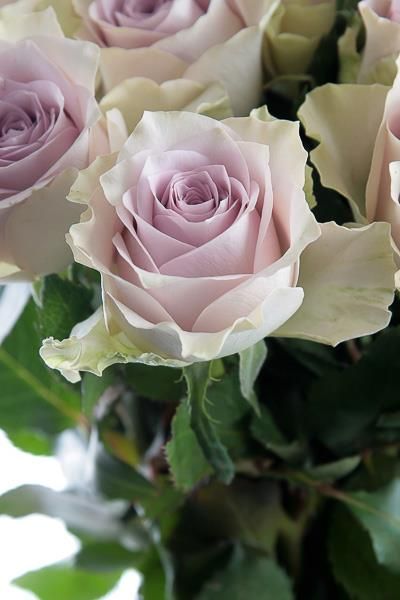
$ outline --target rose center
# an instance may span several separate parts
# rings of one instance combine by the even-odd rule
[[[192,221],[193,219],[197,221],[204,220],[211,217],[219,208],[222,202],[226,201],[230,193],[222,186],[218,186],[213,179],[209,172],[200,170],[174,174],[159,200],[164,207],[179,214],[188,220]]]
[[[162,5],[170,1],[168,0],[125,0],[126,9],[130,13],[136,14],[138,15],[142,14],[147,15],[151,14],[158,10]]]

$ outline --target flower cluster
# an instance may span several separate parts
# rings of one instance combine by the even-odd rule
[[[241,352],[267,336],[296,337],[332,344],[380,330],[388,324],[395,285],[394,274],[400,243],[400,149],[399,78],[391,76],[400,47],[399,3],[364,1],[338,42],[342,83],[321,84],[312,67],[334,28],[336,9],[333,0],[21,0],[1,2],[0,19],[0,275],[3,281],[29,280],[64,269],[73,261],[101,273],[101,304],[89,319],[76,325],[67,340],[45,339],[41,352],[45,362],[75,382],[83,369],[98,374],[117,361],[180,366]],[[318,221],[311,190],[313,178],[309,158],[319,172],[322,184],[347,198],[353,211],[347,225]],[[307,134],[320,144],[308,154],[312,144],[301,135],[299,122],[280,119],[266,99],[292,97],[302,87],[294,102],[308,93],[298,113]],[[363,21],[367,37],[364,48],[356,44]],[[383,71],[391,87],[376,83]]]

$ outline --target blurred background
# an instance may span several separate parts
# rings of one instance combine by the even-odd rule
[[[36,570],[59,561],[66,561],[76,553],[80,545],[78,538],[69,533],[61,520],[34,514],[27,517],[15,518],[0,515],[0,599],[5,600],[37,600],[37,596],[12,584],[12,580],[32,570]],[[66,488],[67,480],[62,464],[57,458],[33,455],[20,450],[13,445],[2,430],[0,430],[0,495],[9,490],[25,484],[43,485],[54,490],[60,491]],[[134,600],[140,584],[140,575],[133,570],[127,570],[112,591],[98,600]],[[74,451],[73,444],[67,437],[63,442],[69,445],[69,460],[74,461]]]

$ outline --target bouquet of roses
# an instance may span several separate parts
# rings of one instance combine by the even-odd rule
[[[0,495],[0,514],[18,517],[37,512],[61,518],[80,539],[80,550],[67,562],[23,575],[16,584],[35,592],[40,600],[99,600],[129,567],[141,573],[140,597],[146,600],[398,600],[400,596],[400,306],[396,296],[400,259],[400,6],[398,0],[126,0],[2,0],[0,14],[0,426],[17,446],[32,453],[55,453],[63,464],[69,456],[62,438],[68,430],[81,457],[65,492],[27,484]]]

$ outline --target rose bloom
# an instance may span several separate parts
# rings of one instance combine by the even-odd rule
[[[79,169],[88,166],[90,129],[100,115],[94,97],[94,82],[98,58],[98,49],[92,44],[65,39],[51,9],[41,13],[22,16],[18,19],[2,19],[2,37],[0,48],[0,276],[20,279],[63,269],[73,259],[64,238],[69,227],[79,216],[79,208],[66,201],[66,197]]]
[[[261,47],[262,41],[262,31],[259,24],[268,13],[273,2],[268,0],[157,0],[74,0],[74,5],[83,22],[78,36],[94,41],[102,47],[101,60],[101,71],[104,88],[106,92],[130,78],[147,78],[159,84],[167,81],[181,79],[192,80],[205,84],[218,81],[225,87],[231,100],[235,114],[248,114],[253,107],[260,104],[263,80]]]
[[[321,143],[310,155],[320,174],[323,185],[335,189],[349,200],[356,218],[359,222],[388,221],[391,225],[392,235],[398,249],[400,245],[400,77],[398,74],[391,89],[381,85],[338,85],[328,84],[312,91],[299,111],[299,115],[309,135]]]
[[[282,0],[275,4],[272,17],[266,22],[264,44],[264,60],[267,71],[270,77],[282,75],[304,74],[309,67],[315,52],[323,36],[329,33],[333,26],[336,13],[336,3],[332,0]]]
[[[71,338],[63,341],[46,340],[41,354],[48,364],[60,370],[75,382],[81,369],[99,374],[107,365],[120,361],[166,362],[175,366],[232,354],[250,346],[269,334],[302,337],[333,343],[382,328],[390,318],[387,308],[393,297],[393,266],[387,225],[377,224],[355,231],[332,224],[318,225],[306,201],[303,189],[307,154],[301,144],[297,123],[274,120],[262,109],[250,117],[228,119],[222,122],[189,112],[147,112],[117,157],[100,158],[79,177],[71,193],[74,200],[89,205],[79,224],[71,227],[69,241],[77,261],[101,272],[104,307],[72,331]]]
[[[400,5],[399,0],[363,0],[358,6],[365,27],[366,39],[357,80],[361,83],[371,83],[378,82],[387,85],[391,85],[396,74],[395,61],[400,51]]]
[[[0,8],[5,6],[3,14],[9,18],[17,18],[21,15],[44,10],[50,7],[55,11],[58,21],[65,35],[72,38],[80,25],[80,21],[72,5],[72,0],[0,0]]]

